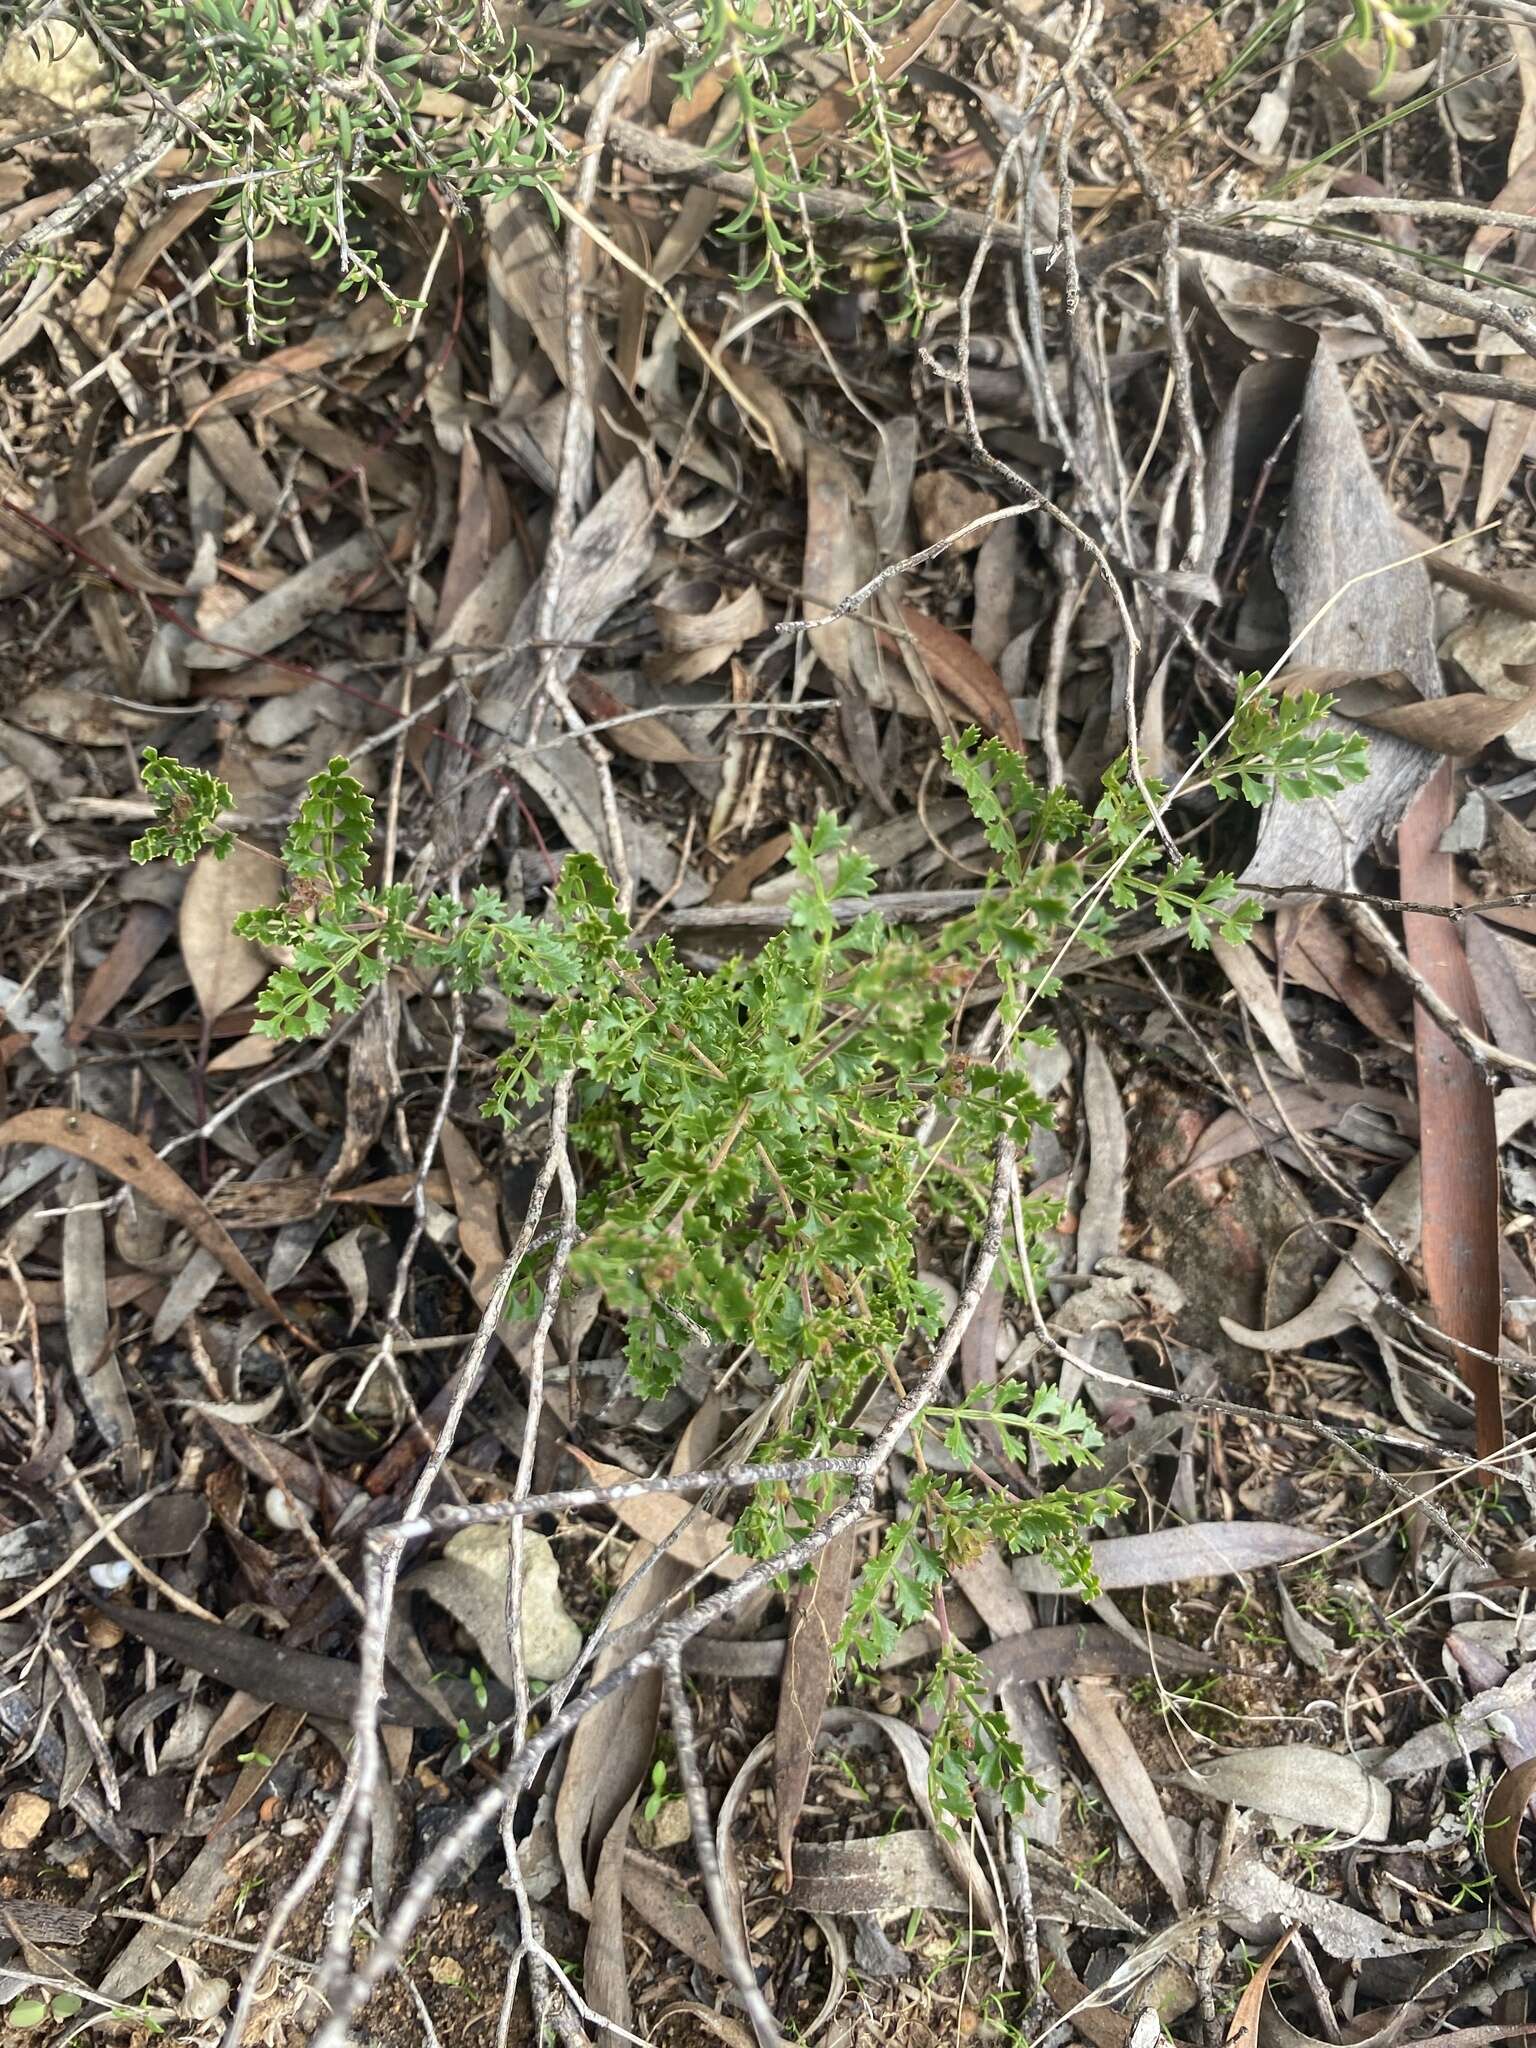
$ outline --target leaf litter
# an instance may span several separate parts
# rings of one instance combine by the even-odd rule
[[[10,681],[0,713],[8,934],[0,1139],[0,1387],[13,1481],[0,1538],[10,1775],[45,1817],[7,1856],[0,1926],[13,2027],[56,1972],[109,2031],[222,2025],[248,1955],[345,1792],[370,1533],[414,1514],[386,1644],[368,1931],[533,1726],[649,1645],[657,1660],[574,1725],[526,1796],[521,1867],[554,1953],[586,1962],[563,2037],[765,2039],[726,1952],[739,1936],[776,2023],[831,2040],[1082,2037],[1095,2044],[1490,2040],[1529,2030],[1534,1642],[1523,1618],[1536,1187],[1530,1163],[1532,514],[1515,228],[1482,212],[1527,207],[1535,110],[1529,30],[1449,9],[1382,83],[1380,42],[1320,55],[1304,8],[1261,77],[1261,14],[979,13],[908,8],[808,71],[786,139],[841,284],[790,312],[765,284],[733,296],[725,72],[679,95],[664,56],[622,91],[581,264],[586,353],[572,358],[566,236],[528,193],[454,215],[432,270],[391,190],[376,227],[428,303],[402,324],[336,293],[335,254],[273,243],[297,290],[282,335],[251,347],[217,298],[189,360],[190,280],[218,253],[213,204],[162,151],[74,235],[70,268],[9,279],[2,578]],[[526,1219],[548,1134],[535,1105],[494,1131],[476,1113],[518,1021],[503,996],[396,973],[320,1059],[259,1037],[253,1000],[274,963],[232,920],[278,895],[276,849],[308,774],[349,751],[387,821],[380,880],[507,890],[536,921],[571,854],[623,852],[640,911],[693,960],[761,937],[681,921],[701,901],[783,920],[789,828],[842,811],[900,915],[979,885],[993,854],[943,771],[939,739],[972,722],[1087,795],[1142,713],[1148,771],[1179,773],[1230,707],[1237,667],[1288,669],[1372,741],[1370,778],[1317,806],[1197,817],[1269,912],[1259,947],[1072,956],[1024,1196],[1058,1206],[1034,1289],[990,1287],[949,1398],[1072,1373],[1125,1502],[1072,1573],[995,1548],[943,1564],[943,1609],[848,1688],[839,1650],[855,1574],[943,1445],[901,1454],[862,1518],[790,1583],[753,1575],[739,1489],[647,1493],[645,1482],[750,1456],[776,1393],[758,1366],[685,1331],[678,1387],[648,1401],[625,1372],[625,1308],[517,1293],[457,1417],[453,1377]],[[31,124],[0,181],[8,242],[129,148],[145,120],[90,39],[40,72],[11,34],[0,76]],[[368,2009],[377,2037],[461,2040],[493,2023],[520,1934],[510,1894],[473,1861],[431,1901],[428,1945]],[[933,1805],[933,1660],[966,1651],[1044,1798],[955,1837]],[[891,270],[851,108],[871,69],[913,121],[912,181],[954,180],[919,253],[941,282],[922,341],[881,317]],[[148,812],[132,758],[149,743],[236,783],[241,843],[163,878],[126,861]],[[1161,177],[1198,196],[1226,169],[1213,112],[1280,179],[1310,160],[1293,223],[1216,219],[1195,195],[1175,240]],[[249,2022],[272,2043],[316,2032],[326,1899],[301,1900]],[[594,51],[618,20],[530,29],[545,87],[590,124]],[[979,1485],[1033,1496],[1059,1475],[986,1421]],[[959,1295],[972,1253],[938,1198],[923,1208],[923,1269]],[[1045,88],[978,275],[996,137]],[[1144,643],[1134,654],[1083,539],[1047,521],[994,457],[1101,543]],[[517,1583],[505,1523],[454,1525],[518,1487],[558,1503],[525,1529]],[[996,987],[956,988],[955,1053],[986,1049]],[[152,1923],[103,1903],[126,1871],[153,1873]],[[668,1678],[668,1624],[715,1600],[709,1627]]]

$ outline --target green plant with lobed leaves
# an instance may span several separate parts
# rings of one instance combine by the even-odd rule
[[[877,1386],[896,1383],[902,1350],[936,1334],[943,1311],[917,1273],[924,1218],[982,1217],[992,1150],[1005,1132],[1024,1147],[1051,1110],[1007,1055],[1053,986],[1052,963],[1069,942],[1105,950],[1118,920],[1143,909],[1202,948],[1213,934],[1240,941],[1258,914],[1232,883],[1160,842],[1153,813],[1167,793],[1113,766],[1094,810],[1032,783],[1022,757],[971,730],[944,750],[996,862],[975,906],[932,935],[913,936],[858,905],[873,891],[873,869],[830,815],[795,836],[789,857],[799,881],[783,928],[756,955],[698,971],[664,938],[639,945],[602,864],[577,852],[565,857],[546,917],[533,918],[484,887],[461,900],[369,885],[372,803],[339,758],[312,780],[284,844],[285,900],[240,914],[237,932],[288,957],[258,996],[256,1030],[278,1039],[310,1038],[355,1009],[397,964],[466,993],[494,986],[508,1001],[511,1038],[484,1112],[510,1125],[564,1073],[575,1072],[572,1131],[586,1185],[574,1269],[626,1324],[628,1369],[640,1394],[656,1398],[673,1386],[690,1342],[757,1356],[778,1382],[771,1431],[757,1455],[780,1464],[857,1452],[860,1414]],[[1089,1415],[1051,1389],[1005,1379],[928,1410],[916,1435],[917,1473],[879,1548],[855,1582],[840,1650],[850,1668],[874,1670],[903,1628],[933,1612],[946,1576],[988,1546],[1047,1555],[1071,1581],[1088,1582],[1084,1532],[1123,1505],[1112,1492],[1058,1490],[1022,1499],[976,1468],[983,1433],[1021,1464],[1090,1465],[1101,1440]],[[1223,743],[1202,749],[1207,788],[1254,803],[1333,792],[1365,772],[1362,740],[1318,721],[1326,705],[1314,696],[1273,698],[1246,676]],[[934,1805],[945,1821],[961,1819],[978,1782],[1016,1806],[1029,1792],[1021,1761],[969,1651],[947,1639],[932,1677]],[[148,751],[143,775],[158,821],[132,848],[138,860],[227,853],[229,790],[213,776]],[[825,1474],[798,1486],[763,1485],[738,1517],[737,1543],[770,1558],[842,1497],[845,1481]],[[956,1050],[957,997],[993,976],[1005,1050],[986,1060]],[[1056,1210],[1040,1201],[1024,1203],[1025,1246],[1042,1253]]]

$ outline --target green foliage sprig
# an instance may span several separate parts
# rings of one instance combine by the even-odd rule
[[[942,1306],[918,1276],[918,1240],[929,1222],[984,1213],[990,1156],[1003,1132],[1024,1148],[1051,1111],[1008,1055],[971,1059],[954,1048],[955,992],[995,976],[1008,1047],[1021,1035],[1066,939],[1103,949],[1125,913],[1145,909],[1201,946],[1213,931],[1240,940],[1255,917],[1230,878],[1162,850],[1147,805],[1163,798],[1117,762],[1092,813],[1063,791],[1042,792],[1017,754],[972,730],[943,749],[996,861],[977,904],[933,935],[918,938],[857,907],[874,891],[874,869],[831,815],[791,836],[796,884],[783,927],[756,956],[697,971],[663,938],[639,945],[602,864],[577,852],[564,858],[547,917],[531,918],[488,888],[458,899],[369,884],[373,805],[340,758],[312,780],[284,842],[285,900],[240,914],[237,931],[288,956],[258,997],[256,1031],[281,1040],[311,1037],[356,1008],[397,963],[464,992],[495,986],[506,997],[511,1036],[484,1111],[510,1125],[563,1074],[574,1073],[571,1132],[587,1181],[572,1269],[625,1321],[628,1371],[643,1397],[666,1394],[695,1342],[760,1359],[782,1388],[760,1458],[784,1464],[855,1451],[870,1394],[899,1380],[902,1352],[938,1332]],[[902,1628],[931,1614],[947,1576],[989,1545],[1047,1556],[1067,1583],[1091,1584],[1083,1534],[1123,1505],[1114,1492],[1059,1489],[1019,1498],[977,1470],[977,1431],[991,1431],[1021,1467],[1091,1465],[1101,1440],[1090,1416],[1052,1390],[1004,1380],[928,1410],[913,1444],[918,1467],[902,1507],[855,1581],[839,1653],[854,1674],[876,1667]],[[1252,800],[1332,793],[1365,772],[1363,741],[1317,723],[1323,700],[1272,698],[1245,676],[1223,746],[1205,749],[1208,787]],[[948,1822],[962,1818],[976,1781],[1009,1800],[1026,1795],[1019,1762],[964,1652],[946,1639],[935,1677],[934,1808]],[[134,858],[224,856],[223,783],[150,752],[144,778],[159,820],[133,847]],[[821,1475],[799,1486],[763,1484],[738,1516],[736,1543],[770,1559],[844,1495],[844,1481]],[[1055,1212],[1024,1204],[1027,1250],[1039,1254]],[[930,1471],[923,1445],[959,1469]]]
[[[185,108],[189,185],[213,189],[219,285],[237,303],[251,344],[280,338],[291,294],[269,258],[270,238],[285,229],[333,264],[343,290],[379,293],[399,317],[420,309],[412,285],[377,230],[380,208],[462,214],[472,203],[530,189],[549,196],[562,174],[558,93],[537,76],[537,60],[484,0],[406,0],[372,11],[341,0],[0,0],[0,39],[13,28],[40,38],[84,34],[111,65],[125,95],[151,88],[161,108]],[[922,158],[910,139],[915,116],[899,87],[882,77],[883,46],[900,11],[877,0],[792,0],[790,7],[706,0],[678,78],[685,95],[713,73],[736,117],[721,158],[752,178],[753,194],[721,232],[742,244],[741,288],[769,281],[780,296],[803,301],[829,278],[802,198],[823,174],[816,153],[835,146],[850,178],[895,219],[880,232],[893,254],[874,268],[896,286],[896,319],[918,326],[933,301],[912,202],[923,199]],[[795,125],[816,99],[830,62],[847,105],[834,134],[796,148]]]
[[[481,0],[409,0],[371,11],[328,0],[108,0],[62,15],[113,63],[125,93],[151,85],[163,103],[188,107],[189,182],[216,188],[215,227],[225,247],[219,275],[240,304],[249,341],[272,339],[280,333],[289,294],[267,268],[263,243],[279,228],[295,233],[321,258],[334,256],[342,289],[379,292],[400,315],[418,307],[379,247],[370,216],[385,194],[412,212],[429,192],[445,213],[463,212],[472,200],[545,185],[557,168],[550,114],[530,107],[533,59]],[[25,2],[0,7],[0,28],[8,29],[61,10]],[[443,82],[468,91],[439,95],[427,112],[423,91]]]
[[[801,53],[814,52],[837,63],[848,111],[838,125],[837,146],[850,158],[850,175],[894,220],[897,246],[888,266],[897,283],[896,322],[917,329],[933,301],[912,203],[931,204],[922,180],[922,157],[909,140],[913,119],[897,87],[883,77],[881,33],[889,34],[900,10],[876,0],[792,0],[789,6],[737,5],[731,0],[706,0],[690,59],[679,75],[680,88],[690,98],[702,79],[714,73],[733,106],[736,124],[724,152],[744,156],[754,193],[720,232],[745,246],[739,288],[748,291],[769,280],[780,296],[803,302],[829,278],[803,199],[823,176],[814,157],[821,137],[796,152],[793,130],[810,105]]]

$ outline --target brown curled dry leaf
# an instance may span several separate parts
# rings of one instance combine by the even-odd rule
[[[1238,2000],[1231,2017],[1225,2037],[1227,2048],[1257,2048],[1260,2030],[1260,2017],[1271,1973],[1293,1939],[1297,1929],[1291,1928],[1284,1932],[1260,1962]]]
[[[995,669],[960,635],[937,622],[911,604],[903,603],[898,608],[900,619],[938,688],[988,733],[1022,754],[1024,744],[1011,702]]]
[[[1483,1834],[1487,1863],[1525,1914],[1536,1926],[1536,1909],[1520,1869],[1520,1844],[1526,1812],[1536,1794],[1536,1758],[1531,1758],[1506,1771],[1490,1793],[1484,1813]]]

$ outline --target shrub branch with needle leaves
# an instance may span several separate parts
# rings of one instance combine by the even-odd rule
[[[430,191],[444,213],[462,212],[472,200],[545,184],[554,173],[557,152],[548,118],[530,107],[533,59],[481,0],[401,0],[386,11],[380,0],[365,8],[321,0],[68,0],[0,6],[0,30],[29,32],[40,50],[57,58],[78,29],[114,67],[123,94],[150,87],[163,107],[183,107],[191,159],[185,183],[214,189],[217,232],[229,252],[221,268],[226,287],[238,295],[250,341],[275,338],[286,314],[285,293],[264,267],[264,241],[280,228],[301,236],[318,259],[334,255],[342,289],[379,292],[399,314],[418,307],[380,251],[369,213],[385,193],[413,213]],[[439,90],[431,80],[466,84],[474,98]]]
[[[900,10],[872,0],[793,0],[789,6],[734,5],[731,0],[709,0],[701,15],[689,60],[678,79],[686,99],[711,75],[733,103],[735,126],[722,151],[726,159],[743,152],[754,193],[720,231],[745,247],[738,287],[746,292],[769,280],[779,295],[803,302],[829,275],[801,199],[821,179],[815,156],[822,138],[797,130],[808,110],[802,59],[811,54],[836,65],[847,107],[839,119],[840,145],[850,159],[851,175],[894,220],[898,246],[889,262],[875,266],[896,282],[898,302],[893,318],[916,329],[932,302],[918,232],[909,216],[912,201],[929,198],[920,181],[921,158],[910,142],[911,117],[882,71],[881,31],[889,32]]]
[[[510,1125],[562,1075],[575,1073],[571,1130],[587,1183],[573,1268],[625,1323],[628,1370],[640,1395],[659,1398],[675,1384],[690,1345],[760,1360],[775,1384],[760,1458],[782,1466],[857,1451],[864,1412],[943,1322],[940,1300],[919,1278],[919,1234],[952,1218],[980,1225],[992,1148],[1004,1133],[1023,1147],[1052,1112],[1006,1052],[989,1061],[956,1051],[956,994],[991,977],[1009,1049],[1053,987],[1051,965],[1067,939],[1104,951],[1126,915],[1147,910],[1203,948],[1214,934],[1240,941],[1259,915],[1227,875],[1206,873],[1193,853],[1171,857],[1150,827],[1166,793],[1115,764],[1093,810],[1034,783],[1021,756],[973,731],[944,746],[950,768],[982,827],[996,866],[973,909],[919,938],[856,906],[873,891],[874,871],[831,815],[795,835],[789,857],[798,881],[784,927],[757,954],[702,971],[683,962],[667,937],[639,944],[602,864],[584,853],[565,856],[547,916],[533,918],[484,887],[459,900],[369,884],[373,805],[340,758],[312,780],[283,846],[286,899],[239,915],[236,931],[286,958],[258,996],[256,1031],[281,1040],[316,1036],[398,966],[465,993],[496,987],[506,999],[511,1036],[484,1112]],[[928,1410],[913,1435],[914,1479],[877,1549],[856,1580],[838,1653],[852,1674],[873,1673],[902,1628],[939,1611],[942,1648],[932,1679],[934,1808],[947,1825],[965,1817],[977,1783],[1014,1805],[1029,1795],[1022,1763],[970,1654],[948,1637],[938,1596],[947,1577],[988,1547],[1047,1556],[1070,1583],[1089,1584],[1084,1533],[1124,1505],[1112,1491],[1011,1492],[993,1478],[977,1448],[985,1436],[1022,1468],[1090,1465],[1102,1441],[1089,1414],[1051,1389],[1003,1379]],[[1205,748],[1205,788],[1252,802],[1330,794],[1364,774],[1363,741],[1318,721],[1327,704],[1311,695],[1275,699],[1245,676],[1222,744]],[[157,822],[133,847],[134,859],[223,857],[229,791],[216,777],[149,751],[143,774]],[[760,1487],[737,1520],[737,1545],[770,1559],[845,1496],[846,1480],[826,1475]],[[1024,1203],[1024,1243],[1040,1289],[1054,1205]]]
[[[399,316],[420,306],[398,267],[383,256],[375,223],[381,205],[416,212],[428,196],[445,215],[520,190],[550,191],[561,175],[558,91],[536,76],[536,59],[482,0],[405,0],[389,9],[339,0],[0,0],[0,37],[18,29],[56,59],[81,32],[112,66],[124,96],[149,88],[162,112],[181,110],[191,156],[184,187],[212,189],[224,287],[237,297],[251,343],[279,336],[288,301],[265,250],[278,229],[300,236],[318,259],[333,259],[343,289],[382,294]],[[686,98],[708,77],[732,106],[735,121],[720,145],[722,161],[749,174],[754,194],[720,232],[742,245],[739,286],[750,290],[768,278],[781,296],[803,301],[830,276],[800,199],[823,175],[815,160],[829,138],[798,129],[831,69],[841,96],[836,143],[853,179],[894,216],[895,250],[872,267],[897,293],[893,317],[917,325],[931,302],[911,201],[924,195],[902,91],[882,76],[883,47],[900,10],[873,0],[795,0],[788,6],[708,0],[696,15],[677,18],[684,55],[677,81]]]

